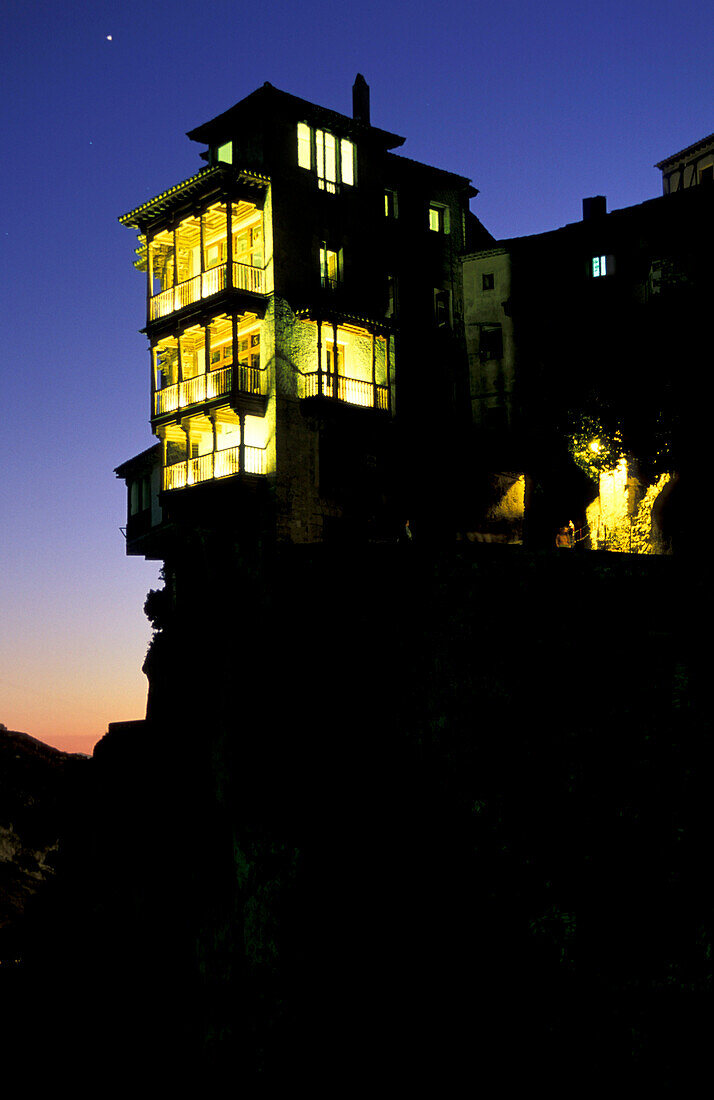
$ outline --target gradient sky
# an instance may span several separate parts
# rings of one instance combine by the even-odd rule
[[[147,341],[138,331],[145,322],[144,282],[131,265],[135,238],[116,218],[204,166],[184,132],[221,112],[266,81],[309,100],[351,115],[351,86],[358,70],[371,85],[372,123],[407,137],[403,155],[468,176],[480,192],[471,207],[497,238],[540,232],[580,218],[582,196],[605,193],[611,210],[661,193],[655,162],[713,131],[712,11],[702,0],[604,0],[593,6],[562,0],[500,0],[499,4],[446,0],[441,5],[387,0],[349,5],[313,0],[261,0],[260,5],[221,0],[4,1],[0,53],[0,109],[2,121],[2,359],[0,390],[5,438],[0,474],[0,721],[64,749],[89,752],[111,721],[143,717],[147,689],[141,666],[150,632],[142,610],[146,590],[157,585],[158,566],[124,555],[125,490],[113,467],[150,445]]]

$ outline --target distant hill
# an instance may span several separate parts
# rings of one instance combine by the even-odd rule
[[[72,795],[80,775],[84,775],[89,762],[89,757],[61,751],[21,732],[0,729],[0,956],[5,962],[13,953],[14,927],[24,913],[28,902],[55,874],[56,857],[68,825]]]

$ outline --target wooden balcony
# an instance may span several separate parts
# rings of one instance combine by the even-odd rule
[[[162,489],[167,490],[181,489],[199,483],[231,476],[241,473],[263,475],[266,471],[266,449],[262,448],[238,445],[232,447],[174,463],[163,468]],[[243,469],[241,469],[241,448],[244,452]]]
[[[224,263],[210,269],[151,297],[149,307],[149,321],[155,321],[195,303],[231,288],[253,294],[266,294],[266,269],[232,262],[232,285],[228,288],[228,264]]]
[[[323,397],[343,403],[385,411],[389,411],[389,395],[387,386],[326,371],[315,371],[301,376],[300,397],[305,398]]]
[[[240,365],[236,367],[226,367],[193,377],[156,391],[154,395],[154,416],[159,416],[200,403],[231,394],[234,380],[239,393],[264,396],[266,392],[265,372],[257,368]]]

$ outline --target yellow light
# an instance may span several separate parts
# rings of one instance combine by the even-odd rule
[[[595,454],[599,453],[601,446],[600,442],[597,438],[589,443],[589,448],[591,452]]]

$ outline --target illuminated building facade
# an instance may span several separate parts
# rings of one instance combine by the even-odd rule
[[[165,559],[179,528],[223,523],[259,532],[280,542],[302,543],[389,536],[408,514],[435,515],[459,417],[468,403],[459,258],[468,240],[488,239],[467,207],[475,192],[467,179],[395,155],[405,139],[370,125],[369,88],[359,75],[353,88],[352,118],[265,86],[187,136],[205,147],[203,169],[122,217],[120,222],[140,233],[136,267],[145,272],[151,381],[151,428],[159,443],[116,469],[128,486],[127,553]]]

